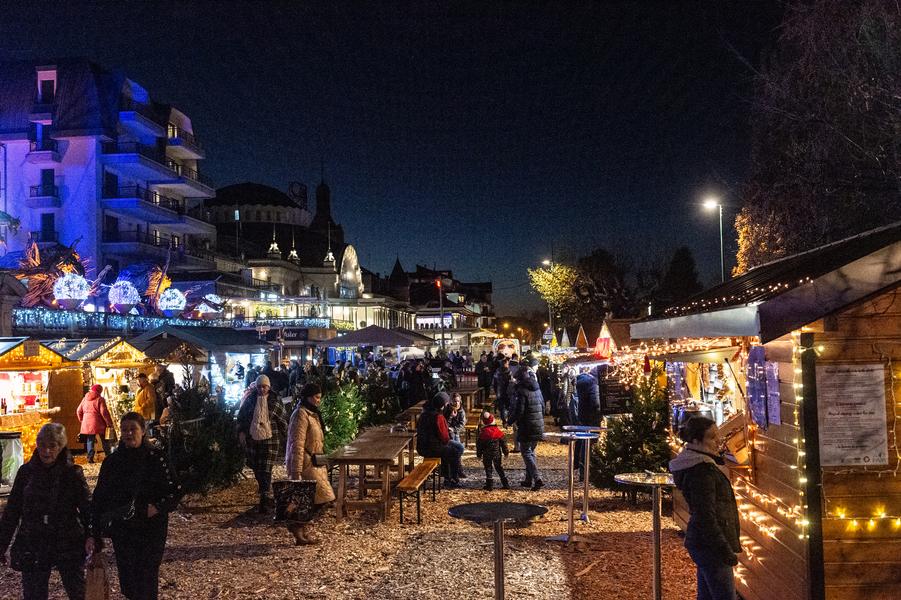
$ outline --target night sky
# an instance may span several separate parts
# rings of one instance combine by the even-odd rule
[[[208,156],[200,167],[221,186],[251,180],[286,190],[289,181],[303,180],[312,190],[319,181],[321,160],[333,195],[333,213],[368,269],[387,273],[397,254],[408,271],[417,263],[452,269],[463,280],[493,280],[499,312],[542,306],[527,286],[526,268],[549,256],[553,242],[556,258],[582,255],[602,245],[640,264],[655,261],[683,243],[693,248],[705,284],[719,280],[717,220],[697,205],[706,190],[717,190],[734,202],[749,159],[748,116],[753,76],[736,54],[755,64],[777,36],[782,3],[744,2],[602,3],[552,11],[462,5],[374,8],[362,3],[236,2],[1,3],[0,52],[6,60],[82,55],[124,72],[161,101],[173,103],[189,116]],[[731,207],[726,214],[727,242],[734,248]]]

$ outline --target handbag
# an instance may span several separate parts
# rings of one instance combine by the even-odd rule
[[[316,480],[283,480],[272,483],[275,502],[275,512],[274,521],[283,521],[306,522],[311,521],[316,512],[316,507],[314,503],[317,484]]]
[[[108,533],[116,525],[124,523],[135,517],[135,498],[132,498],[130,502],[121,506],[103,512],[100,516],[100,525],[102,533]]]
[[[86,561],[85,584],[85,600],[109,600],[110,596],[109,582],[105,564],[100,553],[98,552],[90,555]]]

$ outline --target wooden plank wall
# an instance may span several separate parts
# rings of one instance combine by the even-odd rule
[[[791,361],[791,338],[787,337],[767,345],[767,359],[779,362],[781,405],[781,424],[771,424],[766,431],[758,430],[755,441],[753,471],[723,468],[733,484],[740,509],[741,527],[741,540],[744,551],[735,570],[737,590],[745,600],[805,600],[807,596],[806,577],[806,541],[799,539],[799,527],[792,518],[780,513],[779,506],[786,512],[800,503],[800,488],[798,471],[792,468],[797,463],[797,451],[793,441],[799,435],[794,416],[795,407],[793,381],[794,370]],[[688,507],[680,492],[674,491],[674,520],[684,529],[688,519]],[[765,498],[779,498],[781,504],[768,503]]]
[[[826,331],[815,335],[816,342],[823,345],[817,364],[840,363],[886,363],[886,410],[890,465],[870,468],[870,472],[841,473],[842,469],[831,467],[823,469],[823,520],[826,596],[828,600],[877,599],[901,598],[901,526],[892,519],[875,519],[871,525],[868,519],[883,510],[889,515],[901,515],[901,478],[889,473],[878,474],[872,471],[894,470],[898,465],[893,430],[901,396],[901,288],[897,288],[846,310],[824,322]],[[894,388],[888,364],[888,357],[893,362]],[[845,509],[846,519],[838,518],[839,509]],[[853,517],[858,517],[857,528],[852,523]]]

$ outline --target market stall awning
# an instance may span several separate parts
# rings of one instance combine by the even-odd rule
[[[422,346],[429,346],[435,344],[435,340],[428,336],[407,328],[401,327],[396,327],[391,330],[414,339],[413,340],[415,344]]]
[[[740,347],[736,346],[728,346],[730,347],[712,348],[705,350],[700,350],[668,353],[657,355],[651,355],[648,357],[652,360],[672,362],[699,363],[719,363],[727,360],[731,361],[736,358],[740,351]]]
[[[238,330],[221,327],[188,327],[164,326],[145,333],[131,340],[132,345],[146,352],[152,341],[163,338],[173,338],[210,352],[217,353],[234,353],[257,354],[266,352],[271,345],[265,340],[260,338],[259,333],[253,330]]]
[[[79,364],[69,359],[59,352],[44,345],[38,340],[26,337],[6,337],[0,339],[0,371],[34,371],[73,367]]]
[[[329,347],[383,346],[388,347],[398,346],[407,347],[417,345],[417,341],[412,336],[375,325],[367,327],[351,332],[323,343],[321,345]],[[429,343],[433,344],[434,340],[429,339]]]
[[[148,363],[148,357],[143,352],[120,337],[113,338],[93,338],[73,339],[63,338],[55,340],[42,340],[42,344],[74,361],[85,362],[90,362],[95,365],[110,368],[134,368],[144,366]]]
[[[631,337],[640,339],[655,338],[759,336],[762,343],[769,342],[873,294],[901,283],[901,221],[890,225],[763,265],[665,310],[664,314],[631,324]]]

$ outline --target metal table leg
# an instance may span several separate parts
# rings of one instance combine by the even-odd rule
[[[591,522],[588,515],[589,495],[589,482],[590,448],[591,440],[584,440],[585,448],[583,459],[583,464],[584,480],[582,509],[581,520],[586,523]]]
[[[576,440],[570,437],[568,449],[568,501],[567,505],[568,511],[568,523],[567,534],[559,535],[546,538],[547,541],[558,541],[568,543],[576,540],[574,533],[574,464],[575,446]]]
[[[494,521],[494,570],[495,600],[503,600],[505,596],[504,587],[504,532],[505,528],[503,519]]]
[[[662,497],[660,486],[654,486],[652,494],[653,536],[653,568],[653,596],[654,600],[661,600],[662,595],[661,582],[661,503]]]

